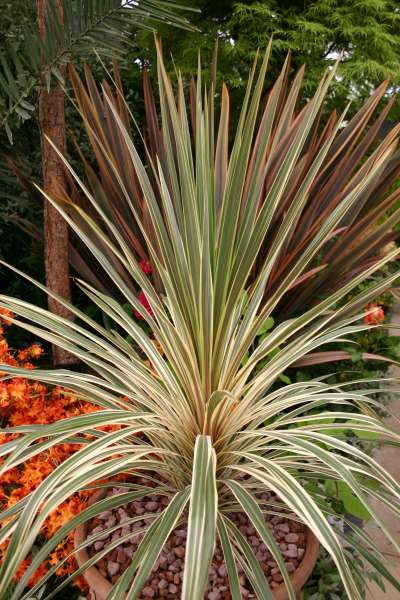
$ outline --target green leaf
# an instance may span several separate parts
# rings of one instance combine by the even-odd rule
[[[197,436],[194,453],[192,481],[188,522],[188,531],[182,593],[182,600],[202,600],[207,583],[209,570],[214,552],[215,544],[217,512],[216,461],[216,456],[209,436]]]
[[[365,506],[355,495],[350,488],[345,482],[339,481],[337,485],[338,491],[338,497],[342,502],[345,509],[348,513],[354,516],[364,520],[368,520],[372,517],[370,513]]]
[[[243,486],[232,480],[226,483],[232,490],[240,505],[243,511],[249,518],[264,543],[279,567],[290,600],[295,600],[295,593],[281,551],[269,529],[264,516],[259,506],[252,496],[247,492]]]
[[[232,600],[242,600],[239,577],[234,555],[234,549],[231,541],[229,537],[228,532],[223,519],[218,514],[217,524],[219,536],[223,552],[224,560],[227,570],[230,588],[230,592],[232,596]]]
[[[261,326],[257,333],[257,336],[262,336],[272,329],[274,325],[274,319],[271,315],[265,319],[265,320]]]
[[[381,437],[382,436],[378,433],[359,430],[354,430],[354,434],[360,439],[368,441],[378,441]]]

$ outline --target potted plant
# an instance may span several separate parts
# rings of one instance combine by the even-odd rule
[[[335,526],[335,511],[313,482],[320,480],[343,484],[367,509],[399,551],[398,546],[370,505],[369,496],[378,498],[392,511],[400,510],[400,486],[367,454],[347,443],[345,433],[350,429],[397,444],[400,436],[384,427],[376,411],[380,404],[359,380],[357,390],[322,379],[285,384],[280,380],[285,370],[321,346],[372,327],[364,321],[365,307],[396,279],[398,272],[346,300],[347,295],[397,254],[397,250],[376,261],[298,315],[273,325],[273,310],[304,274],[356,205],[394,158],[397,142],[395,136],[375,153],[367,168],[360,167],[357,182],[329,212],[266,298],[265,290],[287,237],[306,201],[320,165],[332,148],[346,115],[342,115],[327,133],[278,228],[273,231],[274,240],[257,271],[253,269],[288,189],[304,164],[304,152],[315,128],[334,69],[326,74],[314,95],[294,121],[282,115],[285,156],[274,164],[276,147],[271,142],[273,117],[283,78],[274,87],[259,122],[258,115],[270,47],[257,74],[254,66],[232,145],[228,144],[227,92],[223,91],[218,132],[214,135],[213,94],[203,96],[198,73],[193,139],[190,133],[182,79],[178,79],[177,99],[159,55],[159,83],[164,142],[163,153],[146,169],[116,101],[104,86],[110,140],[118,139],[130,163],[118,164],[110,154],[107,140],[95,139],[110,177],[123,190],[131,216],[145,243],[158,278],[156,286],[101,202],[102,188],[94,195],[62,156],[78,190],[97,212],[102,227],[64,195],[47,199],[55,205],[125,299],[123,303],[81,280],[79,286],[108,319],[107,328],[38,283],[40,288],[67,307],[77,318],[72,322],[22,300],[0,296],[1,306],[17,315],[16,322],[32,333],[73,353],[88,369],[83,373],[60,370],[24,370],[2,364],[2,371],[66,387],[78,397],[99,407],[98,411],[46,425],[7,428],[16,437],[2,446],[2,473],[59,443],[77,444],[77,451],[60,465],[32,493],[1,514],[3,540],[9,544],[0,571],[0,597],[10,592],[10,600],[25,599],[44,587],[59,565],[52,567],[28,593],[25,586],[34,570],[68,533],[76,529],[77,574],[100,575],[104,568],[109,581],[106,600],[180,596],[185,600],[231,598],[295,598],[299,591],[297,567],[308,572],[313,564],[301,563],[308,552],[315,559],[316,540],[331,554],[350,600],[362,600],[360,557],[400,590],[387,567],[387,561],[364,532],[351,523],[352,536]],[[98,487],[92,503],[37,550],[30,565],[15,584],[13,578],[30,551],[48,514],[75,491]],[[134,173],[143,202],[139,213],[124,182],[127,173]],[[51,599],[67,584],[70,578],[43,594]],[[168,569],[162,559],[166,552],[173,553]],[[275,164],[266,186],[266,165]]]

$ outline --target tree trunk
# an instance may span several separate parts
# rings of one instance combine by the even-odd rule
[[[46,138],[50,138],[60,152],[64,155],[66,146],[65,137],[64,91],[56,87],[47,92],[43,85],[39,98],[39,118],[41,139],[43,184],[44,189],[50,196],[57,195],[65,186],[65,181],[62,163]],[[49,288],[66,300],[71,300],[71,291],[69,273],[68,238],[68,225],[60,214],[46,199],[44,205],[44,228],[46,281]],[[58,366],[76,363],[76,358],[68,352],[53,345],[53,363]],[[37,12],[40,37],[44,38],[45,33],[45,20],[46,0],[37,0]],[[55,314],[72,319],[72,315],[67,309],[50,297],[48,303],[49,309]],[[63,18],[62,7],[62,0],[53,0],[61,19]]]

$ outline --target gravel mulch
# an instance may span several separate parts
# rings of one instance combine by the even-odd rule
[[[109,553],[96,564],[101,574],[111,582],[115,582],[128,566],[144,534],[136,532],[152,522],[152,518],[145,515],[149,513],[160,513],[168,504],[171,499],[165,496],[152,495],[114,510],[103,513],[88,523],[88,534],[104,531],[104,537],[88,547],[88,553],[91,557],[121,536],[133,533],[128,542],[120,545]],[[141,593],[140,600],[146,600],[150,598],[159,599],[175,600],[181,596],[187,529],[186,525],[180,525],[171,533]],[[280,549],[289,573],[295,572],[305,554],[306,532],[304,525],[280,516],[267,516],[266,522]],[[244,513],[234,513],[229,515],[253,549],[264,573],[272,589],[277,587],[283,582],[279,568],[249,520]],[[221,546],[217,544],[209,574],[209,583],[205,596],[205,600],[231,600],[231,594]],[[243,598],[247,599],[255,598],[251,585],[239,563],[237,564]],[[279,503],[277,497],[270,493],[258,494],[258,499],[264,502],[266,507],[270,503]],[[127,488],[114,488],[108,491],[108,495],[123,493]],[[118,523],[123,526],[110,535],[106,530]],[[124,524],[128,520],[143,515],[143,519],[131,524]],[[149,485],[146,479],[143,484]]]

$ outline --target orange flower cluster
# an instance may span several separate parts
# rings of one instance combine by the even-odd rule
[[[92,405],[78,399],[71,394],[57,387],[49,391],[45,385],[20,377],[0,382],[0,421],[2,427],[11,427],[20,425],[52,423],[69,417],[98,410]],[[2,510],[7,509],[38,487],[54,468],[79,449],[78,444],[61,444],[28,460],[22,465],[7,472],[0,482],[0,506]],[[12,316],[9,312],[0,309],[0,363],[32,369],[35,367],[30,361],[41,356],[43,350],[37,343],[17,352],[11,352],[4,336],[4,326],[10,323]],[[51,513],[42,526],[41,535],[48,539],[75,515],[85,508],[90,492],[80,492],[72,496]],[[33,586],[46,572],[51,565],[55,565],[74,549],[72,532],[30,578],[29,586]],[[72,573],[76,567],[75,559],[71,556],[56,572],[61,577]],[[20,578],[31,563],[31,559],[27,558],[21,566],[15,578]],[[0,445],[16,438],[15,434],[0,434]],[[7,543],[0,547],[0,562],[6,553]],[[85,589],[84,578],[78,578],[76,584]]]

